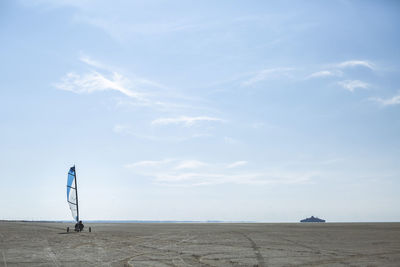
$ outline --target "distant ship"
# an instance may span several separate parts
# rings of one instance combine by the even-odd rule
[[[304,219],[300,221],[301,223],[314,222],[324,222],[326,221],[317,217],[311,216],[311,217]]]

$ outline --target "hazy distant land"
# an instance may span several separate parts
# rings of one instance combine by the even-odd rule
[[[86,227],[92,226],[92,233],[66,233],[66,226],[74,226],[70,223],[7,222],[3,221],[0,225],[1,250],[0,266],[349,266],[398,266],[400,259],[400,223],[336,223],[314,224],[275,224],[253,223],[191,223],[86,223]]]

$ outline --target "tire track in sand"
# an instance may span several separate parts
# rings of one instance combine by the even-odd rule
[[[193,266],[187,262],[181,257],[186,253],[179,252],[178,245],[192,240],[198,236],[190,236],[188,233],[184,239],[173,241],[175,242],[171,244],[169,243],[165,245],[159,246],[151,246],[150,242],[158,240],[154,237],[160,236],[162,234],[153,235],[148,237],[143,241],[134,247],[141,247],[153,250],[153,251],[148,251],[142,252],[138,254],[127,257],[118,261],[125,266],[133,266],[129,262],[133,260],[134,258],[142,256],[146,257],[154,253],[154,250],[161,252],[165,252],[173,254],[178,258],[172,260],[172,265],[165,262],[162,263],[173,266],[182,266],[174,261],[177,260],[183,262],[183,266]],[[178,250],[174,250],[175,247]]]
[[[243,233],[239,232],[234,232],[237,234],[239,234],[246,238],[250,243],[253,250],[255,254],[258,264],[259,267],[266,267],[266,265],[265,260],[261,254],[259,249],[260,249],[254,241],[254,240],[247,235]]]
[[[7,267],[7,263],[4,252],[2,249],[2,254],[3,258],[4,266]]]
[[[0,236],[1,240],[0,238],[2,245],[1,243],[2,247],[1,245],[2,248],[1,249],[3,260],[4,266],[7,267],[7,263],[6,258],[4,252],[4,248],[3,244],[4,240],[4,237],[2,233],[0,233]]]

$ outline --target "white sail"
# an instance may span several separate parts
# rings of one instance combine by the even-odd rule
[[[78,221],[78,207],[76,181],[76,177],[75,166],[74,166],[72,167],[71,167],[68,173],[67,188],[67,201],[71,210],[72,214],[72,218],[73,217],[75,221]]]

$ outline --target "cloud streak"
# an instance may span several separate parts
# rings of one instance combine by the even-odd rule
[[[295,69],[291,68],[268,68],[270,69],[265,69],[260,71],[256,73],[251,77],[247,80],[241,83],[241,85],[245,87],[250,86],[268,79],[277,78],[283,76],[289,76],[289,72]]]
[[[147,160],[141,161],[130,164],[126,164],[125,167],[126,168],[146,167],[158,167],[173,161],[173,159],[165,159],[157,161]]]
[[[162,186],[175,186],[180,187],[207,186],[225,184],[256,185],[285,184],[298,184],[307,183],[319,173],[314,172],[294,173],[283,171],[241,170],[240,172],[234,168],[247,165],[247,161],[238,161],[228,164],[208,163],[196,160],[175,160],[167,159],[158,161],[141,161],[124,166],[139,175],[150,177],[154,184]]]
[[[121,93],[124,97],[120,97],[117,101],[116,106],[121,108],[138,107],[150,108],[162,111],[181,110],[212,110],[201,105],[201,100],[180,95],[170,88],[160,83],[146,78],[130,75],[129,78],[121,74],[121,71],[116,71],[116,68],[93,59],[83,54],[78,59],[85,65],[88,70],[80,73],[73,71],[66,74],[62,77],[58,83],[54,83],[53,86],[60,90],[69,91],[78,94],[90,94],[103,91],[113,91]]]
[[[337,76],[341,76],[342,74],[342,72],[337,70],[323,70],[321,71],[315,72],[308,76],[307,79],[318,78],[328,77]]]
[[[234,168],[246,165],[248,162],[246,161],[238,161],[234,162],[228,165],[227,168]]]
[[[223,120],[219,118],[206,116],[188,117],[190,116],[179,116],[181,117],[169,118],[160,118],[156,119],[151,122],[152,125],[161,125],[178,124],[182,124],[188,127],[195,125],[196,123],[203,122],[222,122]]]
[[[109,68],[102,63],[92,59],[86,55],[84,55],[82,54],[79,59],[82,62],[90,66],[95,67],[101,69],[107,69]]]
[[[400,94],[398,94],[390,98],[385,99],[377,97],[371,98],[369,99],[371,100],[379,103],[384,106],[387,106],[400,105]]]
[[[53,84],[58,89],[68,91],[79,94],[89,94],[104,91],[115,91],[120,93],[139,102],[144,103],[148,102],[147,96],[138,89],[142,85],[149,85],[153,87],[162,87],[154,82],[149,81],[145,79],[129,79],[109,66],[108,66],[85,55],[80,55],[79,60],[87,66],[89,70],[81,74],[74,72],[69,72],[63,77],[62,77],[60,82]]]
[[[207,107],[203,98],[181,94],[179,91],[153,80],[135,75],[126,75],[120,74],[125,72],[117,68],[93,59],[82,53],[78,60],[83,63],[88,70],[80,73],[72,71],[64,75],[58,83],[51,84],[58,89],[73,92],[79,94],[89,94],[102,91],[117,91],[128,97],[121,97],[117,99],[116,106],[120,108],[139,107],[145,107],[154,109],[165,112],[172,111],[191,111],[195,110],[205,112],[218,112],[217,108]],[[215,120],[217,119],[205,116],[199,116],[194,118],[194,122],[204,120]],[[192,123],[189,117],[187,124]],[[177,118],[185,120],[187,118]]]
[[[196,169],[207,165],[208,164],[197,160],[186,160],[181,162],[174,168],[175,170],[192,169]]]
[[[347,80],[337,83],[341,86],[347,90],[351,92],[354,92],[357,88],[366,89],[370,86],[369,84],[358,80]]]
[[[139,99],[144,99],[143,94],[132,90],[127,87],[128,80],[120,74],[116,72],[112,73],[111,77],[106,77],[106,76],[95,71],[94,71],[80,75],[73,72],[68,73],[62,78],[60,83],[56,83],[55,87],[61,90],[70,91],[79,94],[88,94],[100,91],[117,91],[128,97]]]
[[[188,187],[201,186],[209,186],[223,184],[255,185],[287,184],[300,184],[309,182],[315,174],[309,173],[300,174],[284,173],[273,173],[263,172],[259,173],[255,172],[245,172],[238,174],[232,173],[208,172],[185,172],[181,173],[158,173],[154,174],[154,183],[163,186],[184,186]]]
[[[340,63],[335,66],[339,68],[355,67],[360,66],[368,68],[372,70],[376,69],[375,68],[374,64],[368,61],[362,60],[348,60],[350,61],[345,61]]]
[[[363,67],[372,70],[376,70],[376,69],[375,65],[371,62],[366,60],[347,60],[349,61],[345,61],[338,63],[325,66],[325,69],[318,71],[315,72],[306,77],[306,79],[320,78],[329,77],[335,77],[333,76],[339,77],[343,76],[344,69],[349,68],[359,67]]]

